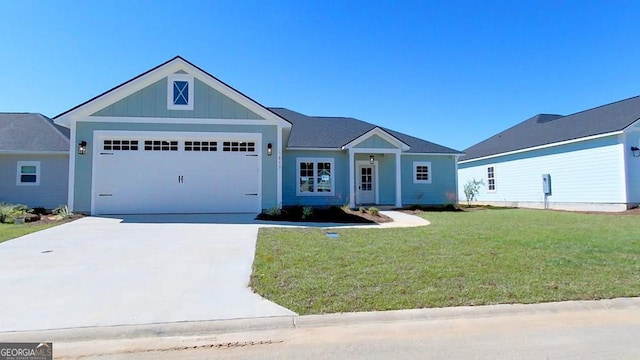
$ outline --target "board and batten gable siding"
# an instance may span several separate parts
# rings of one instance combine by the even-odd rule
[[[373,135],[368,138],[355,146],[355,148],[368,148],[372,149],[377,148],[389,149],[393,149],[397,148],[397,147],[377,135]]]
[[[262,159],[262,209],[270,208],[277,200],[277,156],[267,156],[264,148],[268,143],[277,144],[277,125],[225,125],[178,123],[153,123],[101,122],[88,122],[78,121],[76,125],[76,137],[79,142],[83,140],[88,142],[86,155],[75,155],[75,178],[74,211],[80,213],[91,213],[93,152],[100,151],[100,144],[94,144],[94,131],[104,130],[119,131],[142,131],[167,132],[167,137],[184,132],[196,132],[204,134],[209,133],[214,137],[216,133],[260,133],[262,137],[262,142],[260,151]]]
[[[547,200],[551,208],[556,204],[564,204],[562,208],[571,209],[573,205],[598,203],[603,204],[622,204],[626,203],[625,172],[623,156],[623,145],[618,134],[605,137],[492,158],[459,164],[459,197],[464,202],[464,184],[473,179],[483,180],[485,185],[480,188],[478,201],[499,204],[527,207],[542,207],[545,201],[542,184],[542,174],[550,174],[552,193]],[[492,192],[487,189],[487,169],[490,165],[494,167],[496,189]]]
[[[345,151],[321,151],[299,150],[285,150],[283,154],[282,185],[283,186],[282,193],[283,195],[282,206],[341,206],[349,202],[349,184],[348,153]],[[298,179],[297,160],[299,158],[332,158],[334,162],[334,167],[332,176],[334,177],[334,195],[330,196],[297,196]],[[269,207],[280,204],[272,203]]]
[[[0,202],[16,204],[22,204],[32,207],[41,207],[52,209],[67,203],[68,183],[68,174],[69,158],[67,154],[34,154],[24,155],[2,154],[0,157]],[[36,161],[40,162],[40,172],[39,185],[31,186],[21,186],[17,185],[17,163],[20,161]]]
[[[417,205],[444,205],[457,203],[456,190],[456,155],[449,156],[445,155],[440,156],[426,155],[401,155],[402,187],[402,202],[403,206]],[[430,176],[431,183],[427,183],[415,184],[413,180],[414,175],[413,170],[414,162],[427,162],[431,163]]]
[[[166,118],[192,118],[254,120],[263,120],[263,118],[197,79],[194,79],[194,110],[167,110],[167,77],[147,87],[136,92],[96,112],[91,116],[120,117],[143,117]]]

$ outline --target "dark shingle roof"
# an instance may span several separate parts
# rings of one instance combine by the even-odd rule
[[[470,147],[463,152],[467,154],[459,160],[463,161],[518,150],[591,136],[609,133],[623,130],[640,118],[640,96],[623,100],[566,116],[543,114],[537,115]]]
[[[293,124],[287,148],[317,148],[338,149],[377,127],[374,125],[357,119],[344,117],[323,117],[309,116],[284,108],[270,108],[268,109]],[[436,153],[459,154],[459,151],[436,144],[385,128],[379,127],[383,130],[410,146],[409,153]]]
[[[0,152],[48,152],[52,151],[69,152],[69,130],[65,128],[55,125],[52,120],[40,114],[34,113],[0,113]]]

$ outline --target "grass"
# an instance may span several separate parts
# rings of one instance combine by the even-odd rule
[[[640,295],[640,216],[603,215],[517,209],[499,211],[487,210],[467,212],[428,212],[421,215],[433,223],[428,227],[397,229],[340,229],[331,231],[338,233],[339,238],[329,238],[323,229],[264,228],[260,230],[251,285],[257,293],[301,314],[307,314],[507,303],[529,303],[584,299],[597,299]]]
[[[57,223],[49,223],[33,225],[34,224],[22,224],[18,225],[12,224],[0,224],[0,243],[12,239],[35,232],[51,227],[61,224],[62,222]]]

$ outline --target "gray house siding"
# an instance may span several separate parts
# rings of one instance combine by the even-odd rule
[[[37,154],[24,155],[8,154],[0,154],[0,202],[25,204],[30,207],[43,207],[51,209],[67,203],[68,183],[68,170],[69,162],[67,154],[57,154],[53,155]],[[17,185],[17,165],[19,161],[36,161],[40,162],[40,174],[39,185],[28,186],[24,185]]]

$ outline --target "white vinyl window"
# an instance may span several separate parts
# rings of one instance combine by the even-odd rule
[[[194,81],[193,76],[186,74],[173,74],[167,77],[167,110],[193,110],[194,104],[193,105],[194,95]]]
[[[20,186],[38,186],[40,181],[40,161],[17,161],[17,171],[16,184]]]
[[[297,165],[298,183],[296,193],[300,196],[332,196],[334,193],[334,158],[297,158]]]
[[[431,163],[429,162],[413,162],[413,184],[429,184],[432,182],[432,178]]]
[[[494,166],[491,166],[487,167],[487,190],[491,192],[495,192],[496,190],[495,168]]]

